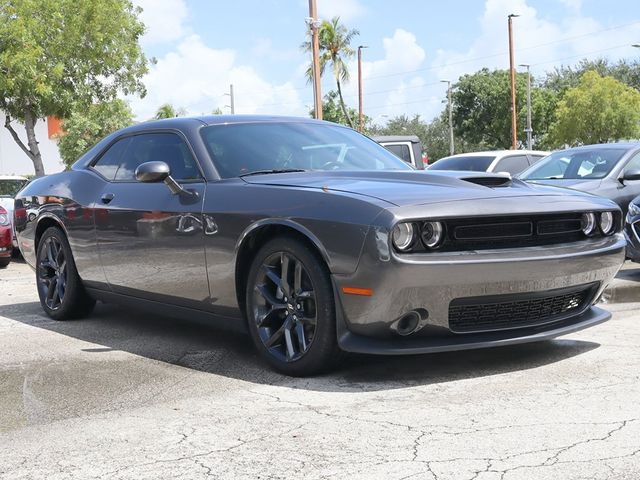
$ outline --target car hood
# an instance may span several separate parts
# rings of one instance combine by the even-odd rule
[[[515,179],[511,180],[503,175],[479,172],[427,171],[386,171],[352,172],[324,171],[320,172],[283,173],[242,177],[244,181],[250,184],[319,189],[361,195],[387,202],[396,206],[409,206],[460,200],[475,200],[495,198],[549,195],[569,196],[579,194],[568,190],[526,183]]]
[[[590,192],[595,190],[602,184],[602,179],[592,179],[588,180],[582,179],[545,179],[543,180],[527,180],[527,183],[539,185],[546,185],[558,187],[569,188],[585,192]]]

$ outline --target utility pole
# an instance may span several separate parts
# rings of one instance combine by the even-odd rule
[[[312,38],[312,62],[314,94],[314,104],[315,118],[320,120],[323,118],[322,109],[322,103],[320,79],[319,43],[318,29],[319,25],[317,14],[316,0],[309,0],[309,26],[311,30]]]
[[[451,82],[448,80],[442,80],[440,81],[447,84],[448,108],[449,131],[450,141],[450,155],[454,155],[454,136],[453,131],[452,110],[451,87]]]
[[[229,93],[227,93],[223,94],[230,97],[230,105],[225,105],[225,107],[229,107],[230,108],[230,112],[231,114],[235,114],[235,108],[234,95],[233,84],[230,84],[230,85]]]
[[[531,114],[532,116],[531,107],[531,83],[530,64],[520,64],[520,66],[527,68],[527,121],[527,127],[525,131],[527,134],[527,149],[532,150],[532,131]]]
[[[358,55],[358,90],[359,106],[358,131],[362,133],[363,129],[363,104],[362,81],[362,49],[369,47],[360,45],[357,49]]]
[[[508,17],[509,50],[510,64],[511,90],[512,135],[512,149],[517,149],[517,125],[516,114],[517,116],[516,107],[515,72],[514,57],[513,40],[512,23],[512,19],[519,16],[515,14],[509,14]]]

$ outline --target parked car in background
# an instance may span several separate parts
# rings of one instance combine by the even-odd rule
[[[627,241],[627,258],[628,258],[635,262],[640,262],[640,196],[634,199],[629,205],[625,225],[625,237]]]
[[[7,210],[4,207],[0,206],[0,268],[5,268],[10,264],[13,247],[12,242],[13,237],[13,233]]]
[[[541,151],[517,150],[499,150],[497,151],[475,152],[454,155],[442,158],[431,164],[427,169],[436,171],[441,170],[463,171],[506,172],[512,175],[518,174],[541,159],[549,154],[549,152]]]
[[[546,340],[606,321],[611,314],[592,305],[623,264],[625,251],[620,209],[610,200],[565,189],[529,185],[500,175],[463,172],[419,172],[371,140],[349,128],[312,119],[237,115],[147,121],[109,135],[77,161],[71,170],[32,181],[16,197],[16,228],[23,257],[33,268],[41,306],[50,317],[60,320],[89,315],[96,300],[146,307],[157,311],[248,330],[255,346],[265,360],[285,374],[308,375],[333,366],[343,351],[377,354],[412,354],[488,347]],[[31,220],[25,210],[37,207]]]
[[[27,177],[17,176],[0,175],[0,204],[7,212],[12,233],[12,243],[14,247],[17,247],[15,235],[15,229],[13,229],[13,222],[14,198],[17,192],[28,183]]]
[[[388,150],[403,160],[417,169],[425,169],[428,163],[428,156],[422,153],[423,147],[418,136],[413,135],[411,136],[375,136],[370,137]]]
[[[631,143],[615,143],[590,145],[558,151],[551,154],[519,175],[520,179],[533,183],[572,188],[611,199],[617,203],[625,214],[631,201],[640,194],[640,141]]]

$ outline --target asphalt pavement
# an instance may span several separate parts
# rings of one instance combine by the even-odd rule
[[[24,263],[14,263],[0,273],[0,479],[105,479],[296,478],[508,480],[521,479],[640,479],[640,312],[638,303],[610,303],[605,306],[615,313],[609,322],[554,341],[484,350],[404,357],[351,356],[337,372],[314,378],[295,379],[282,376],[264,367],[245,336],[110,305],[99,305],[90,319],[58,323],[44,316],[38,303],[31,270]]]

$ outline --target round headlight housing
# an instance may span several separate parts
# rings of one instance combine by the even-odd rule
[[[582,215],[582,230],[585,235],[589,236],[593,235],[596,229],[597,224],[596,223],[596,217],[594,213],[589,212]]]
[[[444,237],[444,229],[442,223],[437,221],[427,221],[422,224],[421,233],[421,239],[424,246],[431,249],[436,248],[440,245]]]
[[[415,229],[412,223],[408,222],[397,223],[392,232],[392,242],[395,248],[400,251],[404,252],[410,249],[414,242],[415,238]]]
[[[600,213],[600,229],[604,235],[609,235],[613,234],[615,230],[615,225],[613,212],[608,211]]]

